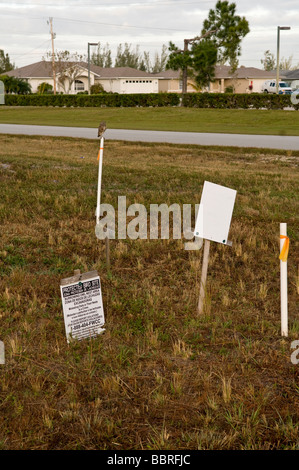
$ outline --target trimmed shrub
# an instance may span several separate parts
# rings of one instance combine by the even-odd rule
[[[52,94],[53,92],[53,86],[50,84],[46,82],[42,82],[37,88],[39,94],[45,94],[49,93]]]
[[[97,83],[93,85],[90,88],[90,93],[93,94],[97,94],[104,93],[105,91],[103,87],[100,83]]]
[[[290,95],[263,94],[259,93],[243,94],[221,93],[188,93],[183,96],[183,106],[190,107],[206,108],[229,109],[272,109],[282,109],[286,107],[292,107],[296,109],[298,108],[291,103]]]
[[[56,94],[37,94],[23,95],[7,94],[5,97],[5,104],[9,106],[46,106],[69,107],[156,107],[179,106],[181,101],[183,106],[187,107],[202,108],[229,109],[282,109],[288,107],[299,110],[299,106],[292,103],[289,95],[264,94],[260,93],[243,94],[227,93],[188,93],[184,95],[173,93],[131,94],[104,93],[87,95],[82,93],[74,95]]]
[[[15,95],[6,95],[5,100],[6,105],[11,106],[35,106],[84,107],[141,107],[147,107],[151,106],[155,107],[170,106],[178,106],[180,102],[180,95],[174,93],[132,94],[119,94],[102,93],[98,94],[88,95],[84,94],[68,95],[62,94],[50,95],[32,94],[27,96]]]

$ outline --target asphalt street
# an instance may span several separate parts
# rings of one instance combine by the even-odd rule
[[[127,141],[150,142],[201,145],[208,146],[212,145],[217,146],[228,146],[246,148],[252,147],[291,150],[299,150],[299,136],[248,135],[240,134],[205,133],[183,132],[153,131],[114,129],[108,129],[105,133],[105,139]],[[39,135],[52,136],[59,136],[92,139],[97,139],[97,128],[66,127],[26,125],[0,124],[0,133],[5,134]]]

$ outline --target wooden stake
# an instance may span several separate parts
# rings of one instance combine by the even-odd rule
[[[106,259],[106,263],[108,272],[110,272],[110,245],[109,238],[107,235],[105,238],[105,243]]]
[[[201,314],[203,313],[204,302],[205,298],[206,288],[206,283],[208,267],[209,259],[210,241],[206,239],[205,238],[204,247],[203,257],[202,272],[201,278],[200,295],[198,305],[198,313]]]
[[[1,340],[0,342],[0,364],[5,364],[5,351],[4,344]]]

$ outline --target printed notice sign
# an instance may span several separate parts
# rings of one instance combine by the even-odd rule
[[[64,317],[67,340],[69,343],[71,339],[81,339],[93,337],[105,331],[102,327],[105,321],[103,307],[100,279],[96,271],[93,271],[88,273],[78,274],[70,278],[62,280],[60,286]]]

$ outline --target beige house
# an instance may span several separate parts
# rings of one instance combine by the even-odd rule
[[[218,93],[223,93],[228,90],[232,90],[236,93],[242,93],[261,92],[263,83],[267,80],[276,79],[276,71],[267,71],[252,67],[246,67],[242,66],[236,70],[234,74],[231,73],[230,66],[216,66],[215,71],[215,80],[208,85],[205,89],[199,90],[195,83],[192,79],[188,79],[187,92],[198,92],[198,91]],[[182,93],[182,87],[181,72],[179,71],[168,70],[155,75],[159,78],[159,91]],[[285,79],[285,75],[281,73],[281,78]]]
[[[182,75],[181,71],[167,70],[162,72],[154,74],[158,79],[159,81],[159,92],[182,93]],[[187,92],[189,93],[197,91],[195,84],[192,80],[188,79],[187,86]]]
[[[210,83],[209,90],[211,92],[224,93],[227,89],[231,89],[236,93],[251,93],[253,92],[258,93],[262,92],[262,85],[267,80],[276,80],[276,71],[267,71],[252,67],[246,67],[242,66],[237,69],[235,73],[231,73],[230,66],[216,66],[215,73],[215,80]],[[281,74],[280,78],[284,78],[284,74]]]
[[[158,82],[158,78],[152,74],[134,69],[129,67],[107,68],[98,67],[90,64],[90,86],[99,83],[102,85],[105,91],[123,94],[138,93],[158,93],[159,89]],[[41,61],[36,63],[16,69],[6,73],[6,75],[24,79],[28,81],[34,94],[38,91],[38,86],[42,83],[48,83],[54,87],[52,64],[50,61]],[[73,94],[80,92],[88,91],[88,63],[81,62],[70,66],[68,77],[64,79],[63,84],[59,77],[60,75],[58,69],[56,72],[56,91],[59,92]]]

